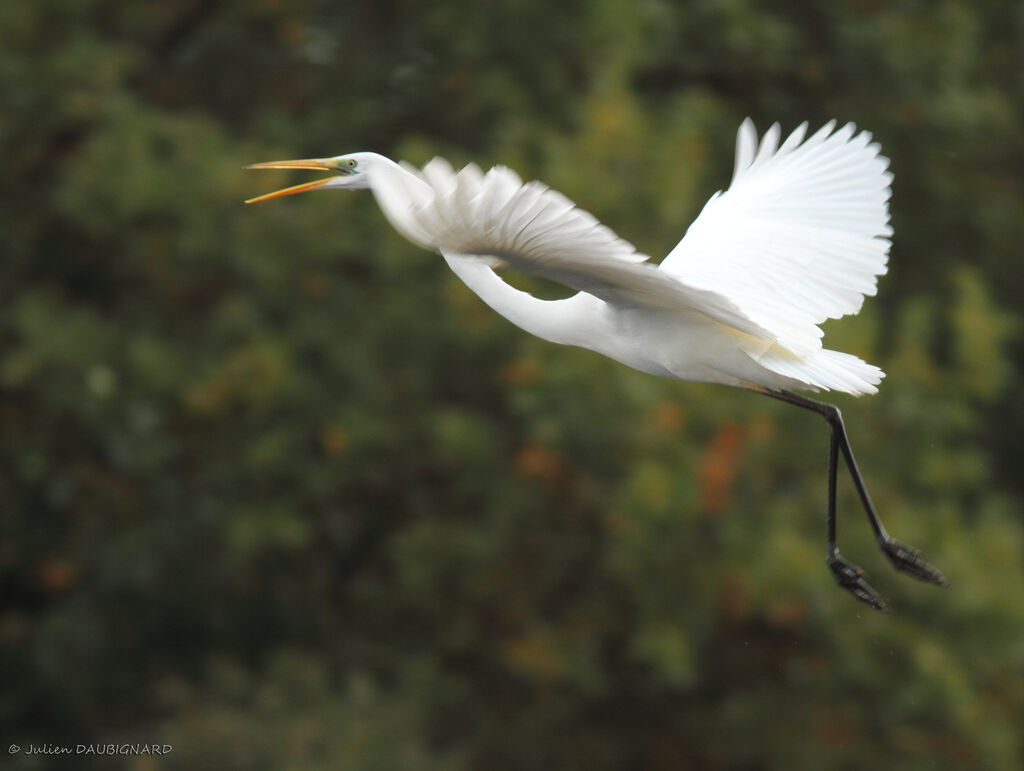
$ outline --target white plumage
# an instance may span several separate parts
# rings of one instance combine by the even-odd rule
[[[486,303],[526,330],[553,341],[592,349],[643,371],[669,377],[769,389],[832,389],[854,394],[873,393],[884,373],[854,356],[822,348],[820,322],[859,310],[864,296],[875,293],[877,277],[885,272],[890,234],[888,204],[892,176],[870,135],[848,124],[835,132],[832,122],[805,140],[806,123],[781,143],[778,124],[771,127],[759,144],[752,122],[746,120],[738,131],[735,172],[729,189],[715,194],[660,267],[563,195],[536,181],[524,182],[513,171],[500,165],[484,173],[473,163],[456,172],[447,161],[436,157],[420,170],[369,152],[308,161],[257,164],[263,167],[326,168],[343,174],[272,195],[318,188],[370,188],[394,227],[417,245],[441,252],[451,267]],[[541,301],[511,287],[492,271],[502,267],[541,276],[580,291],[565,300]]]
[[[819,347],[821,321],[859,311],[865,295],[875,295],[877,277],[886,271],[890,234],[888,202],[892,177],[868,131],[855,136],[853,123],[832,134],[831,122],[801,144],[807,124],[800,125],[779,148],[779,130],[776,124],[766,134],[758,148],[753,124],[747,119],[740,127],[737,143],[736,169],[728,191],[713,196],[683,239],[662,262],[662,269],[693,285],[728,295],[753,319],[773,332],[781,345],[796,353],[812,352]]]

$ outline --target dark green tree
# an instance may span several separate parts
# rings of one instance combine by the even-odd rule
[[[1020,467],[1022,242],[1024,238],[1024,17],[1014,2],[567,2],[204,0],[168,4],[41,0],[0,5],[0,149],[5,162],[0,269],[0,725],[8,745],[172,744],[169,756],[122,758],[134,769],[1019,768],[1024,760],[1024,619]],[[940,592],[888,572],[845,486],[840,511],[845,551],[868,570],[895,610],[877,615],[836,590],[823,563],[823,428],[815,417],[727,388],[661,381],[591,355],[531,339],[485,308],[442,264],[392,233],[369,196],[326,194],[246,208],[240,202],[276,183],[240,170],[249,161],[373,150],[421,164],[436,153],[458,162],[506,163],[563,191],[646,252],[663,255],[730,172],[735,126],[749,113],[760,125],[852,120],[875,133],[894,169],[892,270],[860,316],[828,325],[828,344],[878,362],[889,374],[878,397],[840,400],[875,500],[894,534],[924,548],[953,584]],[[12,768],[113,768],[120,759],[17,755]]]

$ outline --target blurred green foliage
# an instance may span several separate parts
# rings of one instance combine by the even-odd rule
[[[1020,296],[1024,287],[1024,13],[1010,0],[635,2],[193,0],[166,4],[42,0],[0,4],[0,146],[5,163],[0,270],[0,725],[6,744],[171,743],[172,754],[155,758],[11,757],[13,768],[257,769],[1020,768],[1024,762],[1024,635]],[[245,162],[372,149],[421,164],[432,155],[508,165],[559,188],[648,253],[664,255],[713,191],[728,182],[735,128],[748,113],[761,125],[854,120],[877,135],[896,172],[892,270],[861,315],[828,325],[829,345],[879,362],[889,374],[877,398],[839,398],[876,502],[894,535],[922,547],[953,582],[944,592],[895,576],[877,555],[851,489],[842,488],[840,533],[845,553],[866,568],[896,612],[875,614],[836,590],[824,565],[824,426],[812,416],[727,388],[659,381],[594,356],[531,339],[488,310],[434,257],[395,236],[368,196],[318,195],[247,208],[240,201],[292,178],[242,172]]]

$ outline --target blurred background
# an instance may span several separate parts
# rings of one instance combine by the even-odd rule
[[[1024,7],[1014,0],[693,2],[298,0],[136,2],[38,0],[0,5],[0,145],[4,162],[0,296],[0,746],[169,743],[167,757],[7,757],[15,769],[1007,769],[1024,766],[1024,578],[1020,298],[1024,289]],[[749,114],[760,128],[852,121],[875,134],[894,170],[892,268],[861,315],[826,325],[827,343],[881,365],[889,375],[875,398],[837,397],[877,507],[894,536],[920,547],[951,581],[942,591],[894,573],[876,549],[847,478],[841,476],[840,531],[844,554],[863,566],[894,612],[878,614],[836,588],[824,562],[825,426],[816,416],[730,388],[656,380],[589,353],[534,340],[482,305],[435,256],[407,244],[389,228],[369,194],[322,193],[247,207],[242,200],[310,176],[241,170],[247,162],[372,150],[420,164],[436,154],[486,167],[501,161],[564,192],[646,253],[665,255],[710,195],[730,180],[736,127]]]

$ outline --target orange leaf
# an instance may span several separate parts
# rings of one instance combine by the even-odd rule
[[[715,514],[722,514],[731,506],[732,490],[736,475],[739,457],[742,450],[744,438],[743,430],[738,423],[731,421],[722,425],[713,437],[704,455],[699,469],[700,499],[703,507],[708,511]]]

